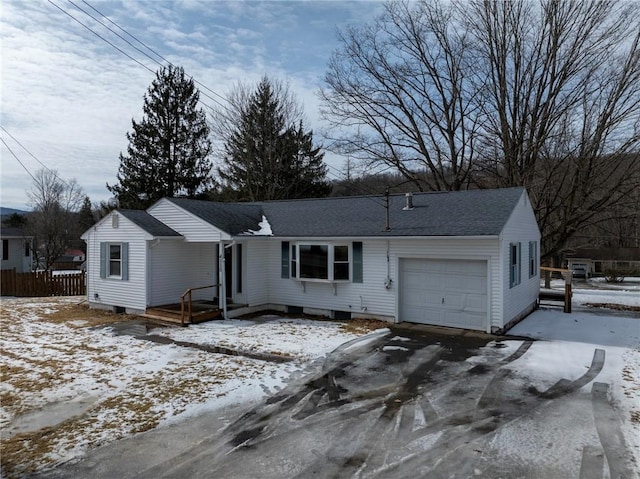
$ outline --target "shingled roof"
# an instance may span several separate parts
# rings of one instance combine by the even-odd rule
[[[143,230],[155,237],[177,237],[181,236],[180,234],[145,211],[141,210],[116,210],[118,212],[141,228]]]
[[[386,198],[379,196],[341,197],[317,199],[304,199],[249,203],[221,203],[183,199],[168,199],[177,205],[231,235],[243,235],[259,229],[259,224],[264,214],[269,223],[274,236],[286,237],[433,236],[494,236],[500,233],[525,190],[521,187],[489,190],[472,190],[455,192],[413,193],[413,208],[409,210],[404,209],[406,205],[405,195],[390,195],[389,200],[390,229],[386,232]]]

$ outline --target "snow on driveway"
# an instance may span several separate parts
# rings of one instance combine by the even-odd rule
[[[278,363],[213,353],[171,344],[159,344],[126,336],[117,336],[105,323],[123,317],[89,310],[78,304],[83,298],[2,299],[0,350],[0,417],[2,474],[13,477],[73,458],[96,446],[190,416],[230,405],[255,401],[282,388],[291,376],[302,373],[309,361],[323,357],[339,345],[367,333],[366,329],[344,329],[343,324],[335,322],[272,318],[268,321],[224,321],[183,328],[157,328],[152,332],[199,344],[213,344],[292,357],[292,362]]]

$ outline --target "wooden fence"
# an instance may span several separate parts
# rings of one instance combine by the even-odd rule
[[[15,269],[9,270],[2,270],[0,278],[0,295],[5,296],[31,297],[48,296],[65,296],[86,295],[86,273],[82,272],[67,274],[54,275],[52,271],[21,273],[17,273]]]

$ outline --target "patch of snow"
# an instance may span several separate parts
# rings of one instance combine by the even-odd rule
[[[384,346],[382,349],[382,351],[409,351],[409,349],[404,347],[398,346]]]
[[[258,224],[259,228],[258,230],[249,230],[243,234],[246,235],[261,236],[271,236],[273,235],[271,226],[264,214],[262,217],[262,221]]]
[[[507,335],[523,336],[538,339],[569,341],[632,348],[640,348],[640,318],[608,315],[595,314],[588,312],[575,312],[568,314],[558,310],[538,309],[508,331]]]

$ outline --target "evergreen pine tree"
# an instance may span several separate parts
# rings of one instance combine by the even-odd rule
[[[237,124],[233,125],[225,145],[223,165],[218,171],[225,185],[223,196],[230,199],[245,201],[255,201],[322,196],[328,195],[332,188],[326,180],[326,165],[322,163],[323,155],[318,147],[313,146],[313,132],[305,132],[301,121],[296,126],[289,117],[292,102],[286,91],[276,87],[266,77],[261,80],[253,94],[249,95],[246,103],[239,105]]]
[[[107,187],[115,196],[120,208],[146,208],[162,197],[180,196],[193,198],[207,188],[211,182],[210,173],[212,166],[208,158],[211,148],[205,112],[197,107],[199,92],[195,87],[193,79],[186,78],[182,67],[169,66],[158,71],[155,78],[144,97],[143,118],[140,122],[132,121],[133,131],[126,133],[129,144],[126,155],[120,154],[120,167],[117,175],[118,183]]]

